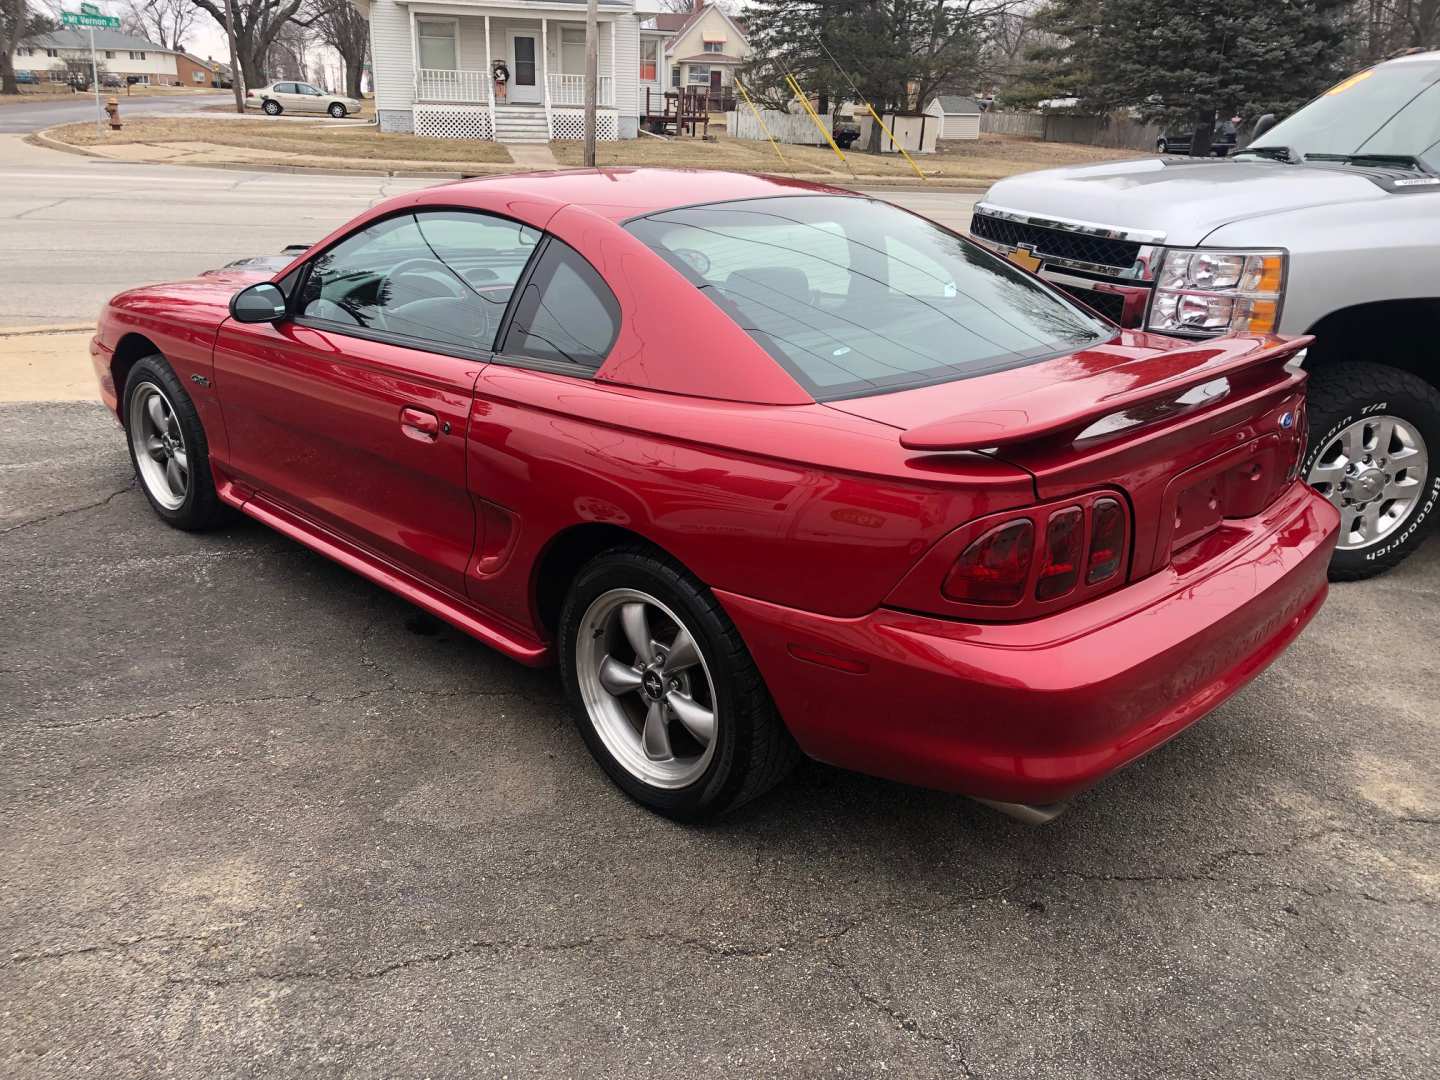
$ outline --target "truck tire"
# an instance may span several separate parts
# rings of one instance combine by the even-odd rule
[[[1440,510],[1440,391],[1408,372],[1374,363],[1358,362],[1325,367],[1311,376],[1308,395],[1309,441],[1302,471],[1307,480],[1342,512],[1341,533],[1329,570],[1332,581],[1355,581],[1383,573],[1408,558],[1434,526]]]

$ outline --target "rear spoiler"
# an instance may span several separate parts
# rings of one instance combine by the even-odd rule
[[[1142,405],[1154,406],[1156,420],[1180,411],[1185,407],[1175,399],[1187,391],[1221,379],[1241,376],[1248,385],[1279,379],[1285,366],[1314,340],[1310,335],[1287,338],[1228,338],[1150,356],[1077,381],[1065,381],[1017,395],[1014,408],[993,407],[940,420],[905,431],[898,440],[904,448],[919,451],[971,451],[1076,437],[1096,423]],[[1125,385],[1111,389],[1118,380]]]

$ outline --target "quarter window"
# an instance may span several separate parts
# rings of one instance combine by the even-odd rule
[[[510,355],[597,369],[603,362],[615,340],[620,324],[618,303],[597,272],[578,253],[560,241],[551,239],[517,302],[512,322],[502,351]]]
[[[403,337],[447,351],[457,347],[468,351],[489,352],[513,289],[541,236],[536,230],[505,219],[470,211],[430,211],[388,218],[358,232],[326,251],[312,263],[297,306],[301,317],[343,327]]]

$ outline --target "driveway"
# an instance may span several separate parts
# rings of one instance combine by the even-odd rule
[[[19,1080],[81,1076],[278,1077],[926,1077],[1337,1080],[1434,1076],[1440,1051],[1440,806],[1434,642],[1440,639],[1440,543],[1432,541],[1388,577],[1336,587],[1314,624],[1270,670],[1216,713],[1091,793],[1051,826],[1028,829],[966,800],[809,764],[773,795],[710,828],[682,827],[639,810],[608,784],[577,736],[551,673],[521,668],[327,561],[251,522],[196,536],[161,525],[135,487],[119,431],[94,403],[0,403],[0,1075]],[[245,183],[204,193],[136,166],[135,226],[87,218],[107,255],[122,259],[134,244],[158,267],[207,266],[245,240],[242,226],[215,226],[229,203],[254,214]],[[256,229],[243,251],[308,237],[376,195],[310,177],[310,199],[275,204],[284,229]],[[42,303],[71,303],[59,275],[36,294]],[[40,193],[11,196],[0,171],[0,215]],[[61,236],[80,267],[81,226]]]
[[[92,93],[48,96],[34,103],[0,105],[0,133],[27,133],[58,125],[96,119],[96,96]],[[126,96],[123,89],[102,89],[102,102],[112,96],[118,98],[122,116],[199,111],[204,108],[234,100],[230,92],[169,94],[145,94],[141,96]]]

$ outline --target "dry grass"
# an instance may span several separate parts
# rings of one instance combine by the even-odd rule
[[[734,139],[721,134],[713,143],[681,136],[663,142],[643,136],[634,141],[599,144],[596,159],[604,165],[641,165],[783,173],[819,174],[848,179],[852,169],[858,177],[915,179],[914,171],[900,154],[876,155],[853,149],[847,152],[844,165],[829,147],[782,146],[783,164],[769,143]],[[1142,152],[988,135],[975,142],[945,144],[941,153],[913,156],[927,176],[949,180],[985,182],[1032,169],[1145,156]],[[559,142],[552,144],[557,159],[564,165],[579,165],[583,158],[579,142]]]
[[[75,124],[54,130],[53,135],[76,146],[140,144],[159,146],[238,148],[247,150],[246,161],[261,162],[266,151],[276,153],[278,162],[358,168],[399,162],[408,168],[432,167],[449,171],[491,171],[512,161],[504,147],[491,142],[432,139],[331,122],[321,118],[310,124],[267,118],[225,119],[194,116],[181,118],[141,117],[126,122],[123,131],[98,133],[91,124]],[[601,165],[715,169],[817,176],[841,184],[854,181],[919,182],[903,156],[849,151],[843,164],[828,147],[784,146],[782,163],[768,142],[739,140],[720,134],[712,141],[683,137],[661,140],[642,135],[639,139],[599,144],[597,154]],[[929,179],[978,186],[1006,176],[1038,168],[1146,156],[1138,152],[988,134],[975,142],[947,143],[940,153],[915,157]],[[583,162],[580,142],[554,142],[550,144],[561,166],[578,166]]]
[[[369,127],[329,125],[323,120],[303,124],[262,119],[142,118],[127,121],[121,131],[98,133],[91,124],[72,124],[53,130],[49,135],[76,146],[140,144],[159,145],[196,143],[370,163],[398,161],[433,163],[462,171],[465,165],[507,163],[511,160],[504,148],[492,142],[438,140],[397,133],[381,133]]]
[[[51,102],[60,97],[75,95],[93,98],[93,90],[78,92],[65,84],[42,83],[34,86],[26,85],[18,95],[0,94],[0,106],[21,103]],[[102,97],[118,97],[122,104],[127,97],[134,98],[150,95],[164,95],[221,93],[211,88],[198,88],[182,86],[148,86],[138,84],[129,88],[123,87],[101,87]]]
[[[0,94],[0,106],[12,104],[29,103],[35,103],[41,101],[52,101],[58,97],[76,93],[69,87],[62,84],[41,84],[37,86],[27,86],[17,94]]]

